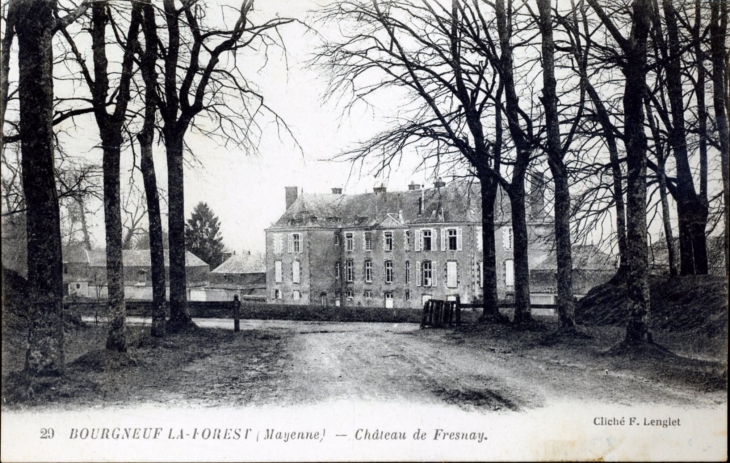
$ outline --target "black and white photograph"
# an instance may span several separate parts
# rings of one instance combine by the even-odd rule
[[[2,383],[0,460],[7,462],[155,461],[728,461],[728,288],[730,240],[730,127],[729,0],[1,0],[0,5],[0,200],[2,243]]]

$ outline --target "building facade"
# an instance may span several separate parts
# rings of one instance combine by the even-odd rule
[[[63,250],[63,275],[67,296],[102,299],[107,298],[106,267],[106,252],[95,250],[90,251],[79,247],[71,247]],[[123,250],[123,271],[125,299],[132,300],[152,300],[151,259],[149,250]],[[186,278],[189,294],[194,288],[208,285],[210,270],[209,265],[190,252],[186,250]],[[169,299],[169,259],[167,250],[165,250],[166,291]]]
[[[263,256],[249,253],[237,254],[232,251],[230,257],[222,264],[210,272],[210,281],[208,287],[198,288],[191,293],[191,300],[214,301],[231,301],[235,295],[244,300],[262,301],[266,299],[266,274]]]
[[[279,303],[377,307],[420,308],[429,298],[454,300],[458,295],[463,302],[479,301],[483,296],[482,271],[481,199],[478,184],[463,182],[444,183],[438,180],[432,188],[425,189],[418,185],[410,185],[407,191],[388,192],[384,187],[376,188],[372,193],[347,195],[337,188],[330,194],[300,194],[296,187],[286,188],[286,212],[266,233],[266,267],[267,301]],[[508,200],[501,190],[497,197],[496,222],[497,287],[500,299],[509,299],[514,290],[513,240]],[[530,239],[530,266],[534,266],[547,256],[550,248],[553,225],[543,208],[543,191],[536,187],[531,195],[528,228]]]

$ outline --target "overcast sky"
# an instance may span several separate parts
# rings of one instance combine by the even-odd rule
[[[326,98],[327,78],[311,66],[310,59],[324,37],[336,32],[318,26],[318,33],[307,32],[306,26],[293,24],[280,28],[287,54],[271,47],[265,67],[262,58],[254,58],[246,64],[245,75],[265,98],[267,105],[279,115],[291,131],[291,136],[274,123],[273,118],[265,114],[258,119],[263,128],[258,154],[245,152],[235,147],[226,147],[193,131],[189,132],[186,140],[195,155],[196,162],[190,163],[185,170],[185,193],[186,219],[199,202],[206,202],[221,220],[224,243],[229,250],[260,252],[265,250],[265,230],[283,214],[285,207],[284,190],[286,186],[297,186],[310,193],[330,192],[332,187],[343,187],[346,193],[363,193],[382,183],[392,190],[404,190],[410,182],[431,183],[433,171],[416,171],[417,159],[406,160],[405,164],[385,177],[374,178],[371,167],[353,169],[352,163],[333,160],[338,154],[382,129],[386,117],[395,115],[398,110],[397,102],[384,96],[370,101],[373,105],[342,117],[344,105]],[[64,125],[69,135],[63,139],[67,151],[95,163],[101,164],[101,151],[97,148],[98,132],[92,117]],[[320,3],[310,0],[287,1],[281,0],[257,2],[256,14],[261,18],[269,18],[276,14],[313,24]],[[167,179],[163,146],[155,146],[156,169],[160,186],[166,189]],[[103,246],[103,211],[99,203],[92,230],[96,245]],[[129,151],[123,156],[123,164],[129,172],[132,157]],[[136,172],[135,177],[141,189],[141,176]],[[122,178],[122,184],[126,185],[128,178]]]
[[[186,140],[198,162],[189,163],[185,171],[186,219],[200,201],[206,202],[221,220],[224,243],[230,251],[265,251],[265,230],[284,213],[284,190],[285,186],[297,186],[309,193],[327,193],[334,187],[344,188],[345,193],[363,193],[382,183],[391,191],[406,189],[410,182],[429,185],[434,181],[433,168],[416,169],[421,160],[415,153],[407,153],[400,165],[386,176],[377,178],[372,175],[373,164],[360,168],[334,158],[345,150],[381,131],[399,112],[401,101],[391,93],[377,94],[369,100],[370,107],[358,106],[355,111],[345,113],[343,103],[326,95],[327,78],[309,62],[324,38],[337,38],[338,27],[316,23],[317,14],[325,0],[270,0],[257,2],[258,23],[277,15],[294,18],[316,28],[317,33],[309,32],[304,25],[290,24],[279,29],[287,52],[271,48],[266,62],[262,54],[248,54],[247,59],[238,61],[246,77],[265,99],[267,105],[279,115],[291,131],[290,135],[265,114],[257,120],[263,128],[257,154],[245,152],[239,148],[223,146],[190,130]],[[98,165],[102,162],[97,127],[90,115],[58,128],[67,131],[62,138],[66,151]],[[103,211],[99,202],[92,229],[95,245],[104,247]],[[158,144],[155,149],[156,169],[160,186],[166,189],[167,181],[164,151]],[[123,155],[123,163],[129,173],[132,163],[131,151]],[[591,237],[601,243],[607,235],[598,230]],[[661,221],[652,219],[652,229],[661,234]],[[60,66],[54,70],[57,77],[65,71]],[[220,1],[207,3],[213,11],[218,4]],[[11,70],[11,80],[17,79],[16,68]],[[59,84],[57,95],[68,91]],[[137,172],[136,179],[141,189],[141,176]],[[224,0],[229,3],[239,0]]]

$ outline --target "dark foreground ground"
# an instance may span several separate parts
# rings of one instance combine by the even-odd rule
[[[503,326],[466,326],[459,329],[420,329],[416,324],[310,322],[249,320],[242,322],[242,332],[233,333],[231,320],[206,320],[207,328],[158,340],[149,337],[146,325],[129,327],[130,361],[108,358],[104,355],[105,326],[91,324],[68,331],[66,338],[67,374],[63,377],[32,380],[19,373],[23,366],[24,336],[19,332],[9,332],[3,338],[3,408],[15,410],[50,406],[71,409],[93,405],[120,406],[153,403],[175,406],[230,406],[309,403],[354,398],[363,400],[453,404],[470,410],[520,410],[544,406],[555,401],[573,399],[612,404],[662,404],[686,406],[712,405],[726,402],[727,378],[726,345],[671,333],[657,335],[656,340],[683,356],[656,351],[608,356],[605,351],[621,339],[622,329],[612,326],[581,328],[587,338],[556,339],[548,332],[519,332]],[[550,330],[555,319],[543,318]]]

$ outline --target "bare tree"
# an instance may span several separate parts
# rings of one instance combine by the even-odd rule
[[[602,139],[609,156],[609,165],[612,183],[606,187],[610,189],[615,209],[616,237],[619,256],[619,265],[616,276],[617,280],[624,281],[625,277],[627,258],[626,227],[626,218],[623,183],[624,174],[622,170],[619,152],[619,132],[614,121],[615,117],[611,113],[610,108],[591,80],[592,75],[588,65],[591,60],[594,40],[589,23],[587,11],[584,1],[580,0],[577,4],[571,0],[572,9],[568,17],[558,17],[559,21],[563,23],[575,64],[573,70],[580,78],[593,110],[592,114],[584,114],[584,123],[595,123],[598,128],[596,132],[597,138]],[[594,176],[596,163],[589,160],[590,169],[587,175]],[[593,192],[586,188],[583,195],[590,196]],[[587,133],[591,133],[592,129],[584,129]]]
[[[157,100],[163,123],[162,131],[166,150],[169,185],[169,211],[168,226],[170,237],[170,317],[168,328],[174,331],[194,326],[186,307],[184,184],[183,160],[185,135],[199,113],[204,113],[216,121],[223,136],[244,144],[250,139],[249,129],[255,113],[264,108],[263,99],[245,82],[239,67],[224,59],[228,57],[235,61],[237,51],[272,42],[267,33],[294,21],[290,19],[277,18],[255,25],[250,16],[254,6],[254,0],[243,0],[235,15],[235,24],[232,29],[207,29],[203,23],[205,8],[196,0],[182,0],[179,9],[174,0],[164,0],[163,5],[167,39],[167,43],[161,46],[164,62],[164,81]],[[235,111],[231,100],[243,103],[243,107]],[[246,107],[252,100],[256,100],[252,108]],[[241,123],[241,117],[249,119]]]
[[[141,191],[130,177],[129,190],[123,195],[124,199],[121,206],[122,214],[122,226],[123,230],[122,249],[127,250],[132,249],[137,238],[145,232],[146,228],[144,221],[148,214],[147,203],[145,197],[145,192]]]
[[[625,123],[625,140],[628,173],[627,178],[627,230],[628,284],[629,304],[627,308],[627,322],[625,342],[631,346],[650,340],[648,324],[650,311],[648,276],[648,255],[646,206],[647,190],[646,186],[647,152],[647,143],[644,131],[644,116],[643,105],[646,94],[647,54],[647,45],[652,16],[651,0],[633,0],[631,4],[630,38],[624,37],[612,17],[610,17],[597,0],[587,0],[619,47],[623,55],[623,70],[625,77],[623,104]]]
[[[570,331],[575,329],[572,275],[573,270],[570,226],[571,214],[570,183],[568,167],[565,159],[581,120],[585,96],[585,86],[580,84],[579,90],[580,96],[576,115],[572,119],[569,131],[565,139],[561,139],[560,120],[555,69],[555,44],[553,34],[553,20],[550,0],[537,0],[539,18],[535,18],[541,34],[543,90],[542,101],[545,112],[545,125],[547,136],[545,152],[553,179],[555,199],[555,230],[557,269],[557,309],[559,317],[559,330]]]
[[[495,218],[495,202],[499,185],[510,185],[500,174],[504,144],[501,104],[503,87],[489,61],[471,61],[464,50],[473,49],[473,38],[483,34],[478,12],[465,3],[453,1],[450,9],[436,4],[405,1],[383,2],[343,2],[324,10],[323,21],[335,21],[353,26],[353,32],[338,42],[326,43],[318,55],[318,60],[331,74],[329,95],[351,91],[349,108],[376,91],[388,89],[404,89],[411,95],[414,105],[411,113],[403,117],[404,121],[342,156],[359,163],[374,155],[382,156],[379,172],[396,162],[406,147],[417,146],[427,159],[435,161],[441,170],[453,163],[466,162],[468,169],[479,179],[482,211],[483,273],[483,314],[479,321],[503,323],[507,320],[499,312],[497,305]]]
[[[730,66],[728,62],[727,41],[728,6],[726,1],[711,2],[711,19],[710,24],[712,73],[713,95],[713,105],[718,133],[721,162],[723,186],[725,226],[725,254],[726,276],[730,276],[730,261],[729,257],[730,239],[730,183],[728,178],[730,167],[729,157],[730,145],[730,134],[728,126],[728,111],[730,111],[730,97],[728,87],[728,70]]]
[[[62,299],[63,295],[61,238],[59,205],[54,173],[54,155],[52,126],[53,116],[53,51],[52,40],[55,32],[77,18],[76,14],[70,14],[61,19],[55,17],[56,1],[14,0],[8,4],[8,23],[18,40],[18,51],[20,119],[18,127],[21,146],[23,191],[26,210],[26,221],[30,324],[25,369],[34,375],[55,375],[63,373],[65,367],[63,345]],[[5,81],[9,67],[3,55],[3,93],[0,97],[3,118],[7,100]],[[2,48],[11,46],[14,34],[6,32]]]
[[[662,0],[663,22],[658,2],[654,0],[652,18],[653,23],[652,34],[658,69],[662,74],[658,90],[669,99],[669,108],[665,104],[666,98],[655,98],[656,92],[649,95],[668,132],[668,144],[676,164],[676,177],[673,185],[668,185],[677,203],[677,212],[679,224],[680,274],[707,274],[707,251],[705,235],[708,213],[706,186],[699,195],[695,190],[690,166],[687,139],[688,132],[684,94],[685,90],[682,80],[682,71],[681,52],[683,48],[678,23],[678,12],[671,1]],[[701,155],[705,159],[701,163],[700,184],[707,186],[706,150]],[[704,107],[701,103],[700,110]]]
[[[124,125],[127,119],[127,110],[130,100],[130,86],[133,74],[134,56],[133,46],[136,42],[141,20],[140,3],[134,3],[127,33],[124,39],[119,36],[120,32],[113,16],[112,6],[106,3],[94,2],[91,6],[90,31],[93,62],[93,71],[89,70],[86,60],[77,47],[74,39],[68,31],[62,31],[72,51],[91,96],[91,104],[101,137],[103,157],[104,209],[105,222],[107,278],[109,311],[111,320],[106,346],[107,350],[126,353],[124,282],[122,254],[123,249],[121,208],[120,169],[121,150],[124,139]],[[110,25],[122,48],[123,55],[118,86],[110,95],[111,86],[111,74],[107,49],[107,30]],[[115,103],[113,111],[109,113],[107,109],[110,100]]]
[[[153,294],[153,302],[151,335],[155,337],[165,337],[165,319],[166,279],[164,261],[164,242],[161,217],[159,192],[157,184],[153,154],[154,133],[158,100],[156,88],[157,84],[157,73],[156,64],[158,49],[158,39],[155,12],[151,2],[145,2],[143,9],[143,29],[145,37],[145,45],[140,57],[140,67],[145,86],[144,99],[144,120],[142,128],[137,137],[140,145],[141,152],[140,167],[143,177],[147,207],[148,222],[149,226],[147,236],[150,251]]]

